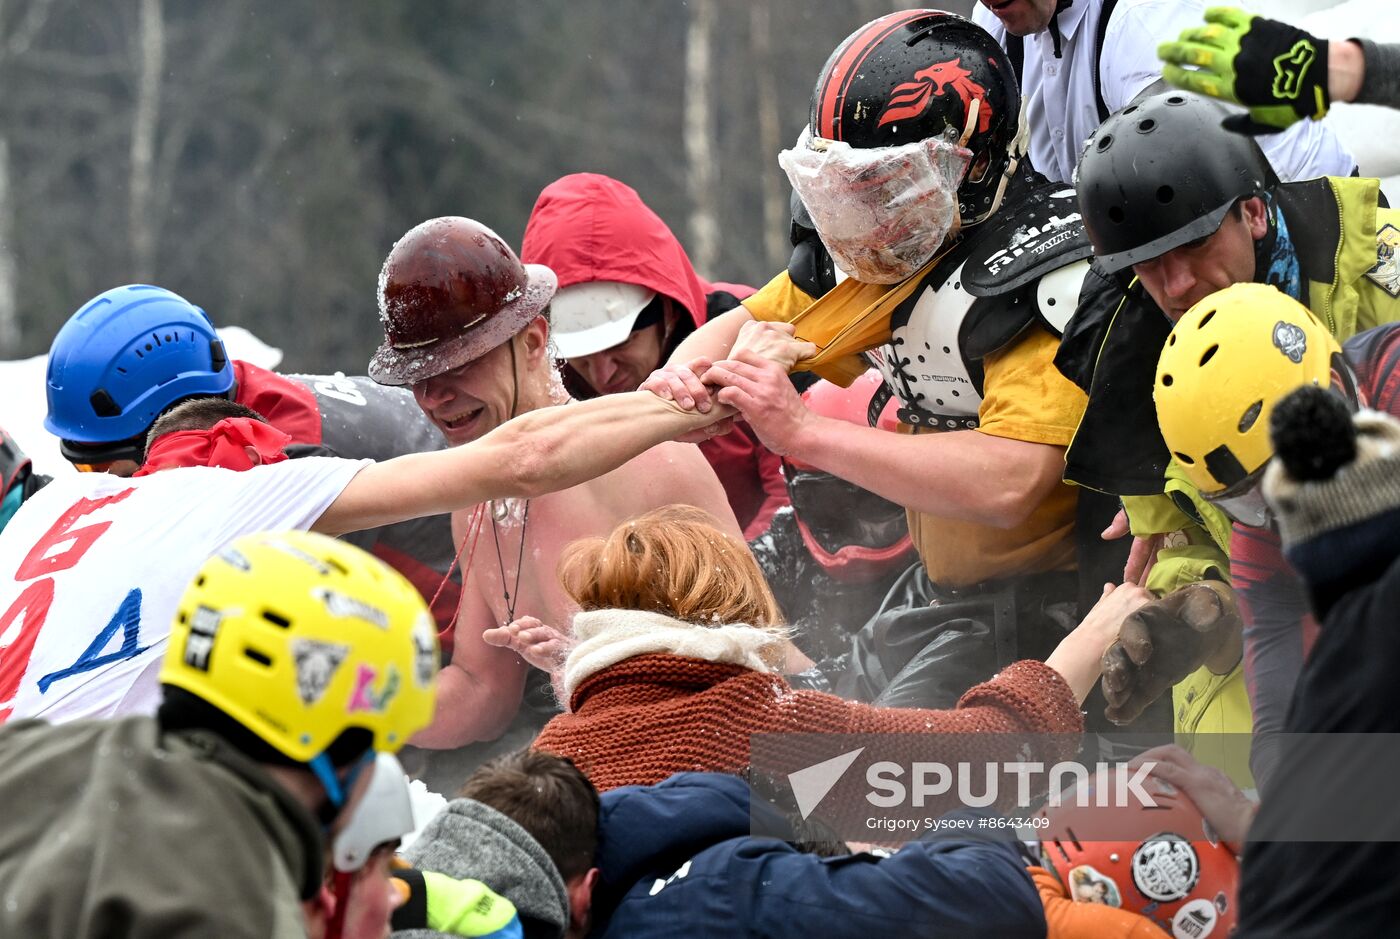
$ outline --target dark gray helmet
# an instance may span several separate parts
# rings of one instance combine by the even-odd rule
[[[1180,91],[1169,91],[1142,99],[1110,116],[1086,142],[1074,177],[1082,218],[1099,263],[1111,273],[1157,257],[1174,248],[1214,233],[1236,201],[1269,189],[1278,182],[1267,159],[1252,138],[1226,130],[1220,123],[1229,112],[1217,102]]]

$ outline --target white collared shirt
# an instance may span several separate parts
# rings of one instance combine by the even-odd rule
[[[1029,130],[1029,150],[1033,167],[1054,181],[1069,182],[1085,140],[1100,124],[1093,80],[1095,41],[1103,0],[1076,0],[1057,17],[1062,40],[1062,58],[1056,59],[1049,29],[1025,38],[1022,77],[1022,102]],[[1101,63],[1101,92],[1110,112],[1120,109],[1160,76],[1161,63],[1155,52],[1159,43],[1177,38],[1183,29],[1202,24],[1205,4],[1202,0],[1118,0],[1108,26]],[[1329,175],[1350,175],[1356,161],[1324,122],[1301,121],[1285,132],[1256,138],[1282,181]],[[995,15],[979,2],[971,18],[1004,46],[1007,32]]]

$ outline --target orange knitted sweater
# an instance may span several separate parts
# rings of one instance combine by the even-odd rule
[[[815,691],[793,690],[781,676],[735,665],[667,654],[640,654],[595,672],[573,689],[569,712],[550,719],[534,743],[534,748],[571,758],[601,792],[631,784],[652,785],[682,771],[717,771],[743,775],[749,764],[750,735],[758,733],[868,733],[931,734],[1016,733],[1075,734],[1082,732],[1084,719],[1069,687],[1057,673],[1037,660],[1013,663],[994,678],[967,691],[953,710],[882,708]]]

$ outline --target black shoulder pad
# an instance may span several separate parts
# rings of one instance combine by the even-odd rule
[[[1012,201],[1011,194],[993,219],[966,261],[963,277],[965,290],[976,296],[993,296],[1015,290],[1046,273],[1092,255],[1092,249],[1084,229],[1073,188],[1057,183],[1050,183],[1025,190]]]
[[[815,230],[804,229],[805,237],[795,241],[794,249],[788,267],[788,276],[798,288],[815,299],[820,298],[836,285],[834,264]],[[794,234],[798,231],[794,222]]]
[[[1025,290],[1013,294],[979,298],[973,304],[963,322],[959,337],[959,342],[965,358],[978,361],[1008,345],[1025,331],[1036,319],[1036,306]]]

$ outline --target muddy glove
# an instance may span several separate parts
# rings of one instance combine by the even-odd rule
[[[1242,623],[1232,588],[1216,580],[1190,584],[1144,606],[1124,619],[1117,638],[1102,655],[1102,688],[1109,705],[1105,713],[1109,720],[1119,724],[1129,723],[1162,694],[1204,664],[1223,675],[1238,661]]]
[[[1275,133],[1304,118],[1321,119],[1328,111],[1328,42],[1288,24],[1227,7],[1216,7],[1206,10],[1206,25],[1183,30],[1178,40],[1158,46],[1158,56],[1166,63],[1162,73],[1166,81],[1187,90],[1246,106],[1249,114],[1227,117],[1223,125],[1232,130],[1248,134]]]

